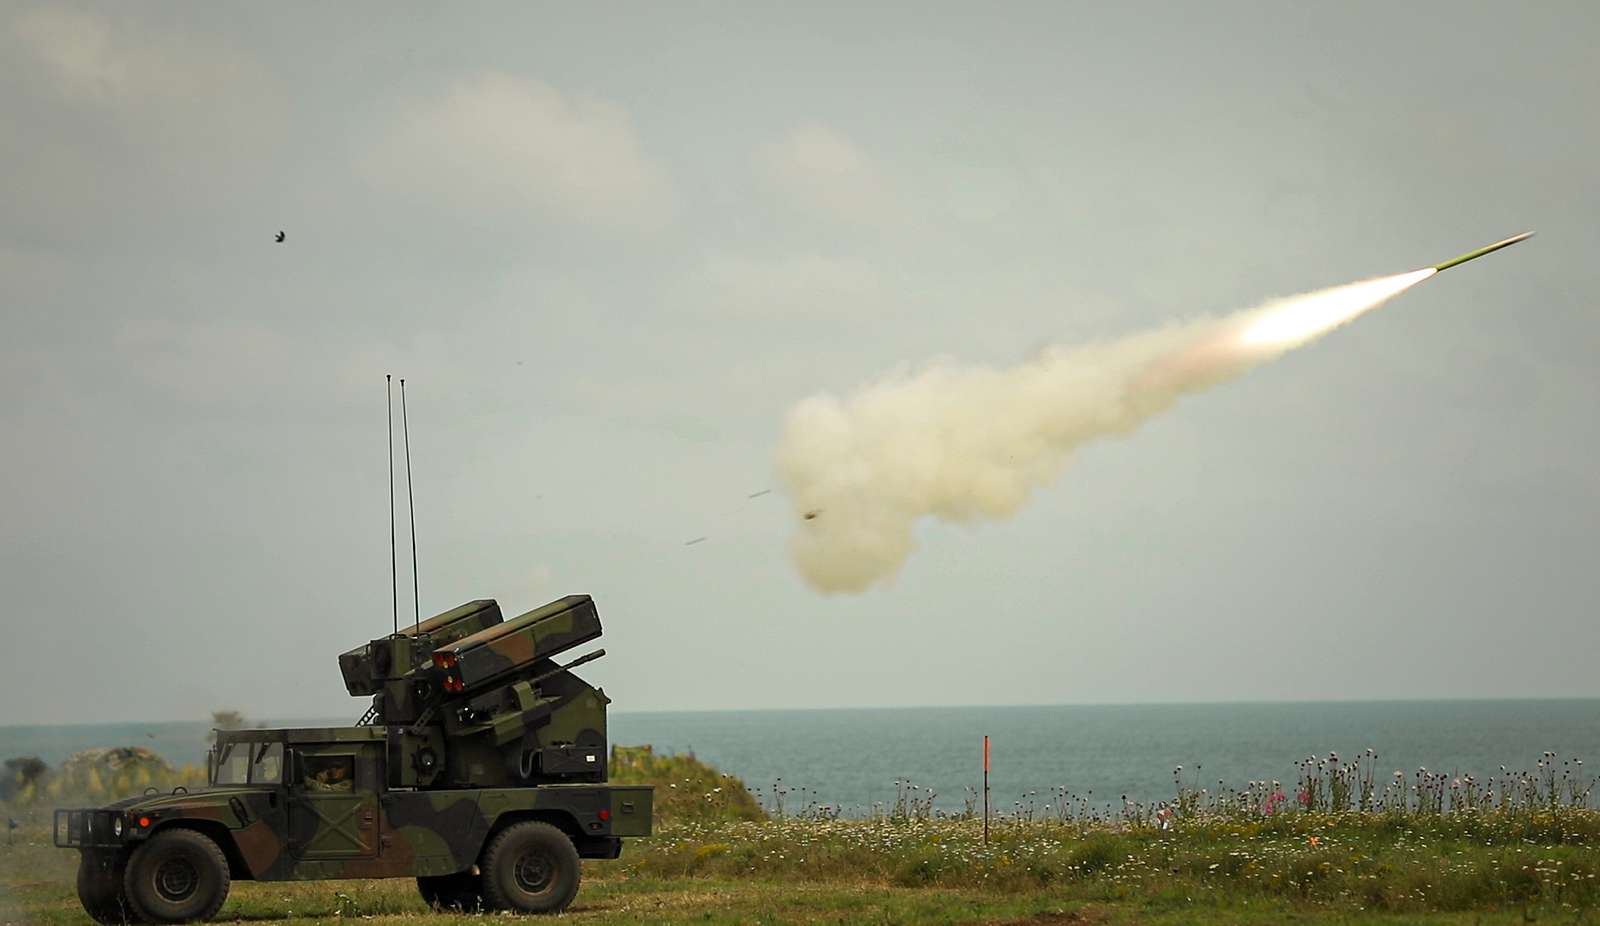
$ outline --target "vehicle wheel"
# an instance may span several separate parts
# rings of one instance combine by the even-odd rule
[[[126,859],[119,854],[90,851],[82,851],[76,882],[78,896],[85,911],[95,922],[108,926],[140,922],[139,918],[127,901],[123,881]]]
[[[485,908],[480,877],[467,871],[449,875],[437,876],[419,876],[416,881],[423,900],[431,907],[444,911],[479,912]]]
[[[201,833],[185,829],[173,829],[160,832],[134,851],[128,862],[124,878],[126,896],[134,910],[147,921],[158,923],[179,923],[211,919],[226,900],[230,885],[228,863],[216,843]]]
[[[481,867],[483,896],[491,908],[522,913],[554,913],[564,909],[572,902],[579,888],[581,873],[579,857],[571,839],[559,829],[547,823],[529,821],[513,825],[497,835],[484,852]]]

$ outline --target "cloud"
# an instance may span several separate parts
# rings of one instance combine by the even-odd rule
[[[186,231],[210,226],[196,215],[235,217],[253,197],[282,137],[285,98],[276,76],[224,35],[130,20],[132,6],[109,5],[84,10],[47,6],[22,10],[0,22],[0,81],[8,88],[0,110],[0,210],[17,219],[5,231],[6,238],[41,246],[115,240],[128,247],[128,223],[183,213],[184,221],[166,224]],[[134,241],[134,247],[154,246],[151,238]]]
[[[174,102],[184,104],[231,94],[259,84],[264,75],[248,57],[231,48],[190,35],[159,32],[128,24],[91,12],[51,6],[22,11],[12,22],[12,36],[43,70],[54,90],[74,102],[141,107]]]
[[[771,257],[757,257],[715,252],[704,262],[702,280],[715,306],[736,315],[790,315],[811,316],[821,313],[849,313],[886,298],[886,288],[879,269],[870,262],[854,258],[812,254]]]
[[[806,123],[793,128],[780,139],[761,146],[757,153],[758,166],[784,199],[798,209],[855,223],[876,224],[892,216],[893,204],[882,174],[863,150],[851,140],[828,126],[817,123]]]
[[[444,94],[408,104],[366,157],[364,167],[369,177],[380,185],[407,189],[458,206],[490,211],[511,207],[558,215],[601,227],[647,229],[663,226],[673,213],[674,197],[665,172],[643,154],[627,110],[613,103],[589,97],[567,95],[544,83],[507,74],[487,73],[460,82]]]

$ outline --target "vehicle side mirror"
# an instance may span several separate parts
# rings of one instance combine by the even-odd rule
[[[207,784],[215,784],[216,774],[216,748],[213,746],[208,748],[206,756],[207,780]]]

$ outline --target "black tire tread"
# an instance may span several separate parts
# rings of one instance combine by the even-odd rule
[[[134,852],[127,865],[124,874],[125,891],[128,903],[144,922],[155,923],[182,922],[200,922],[212,919],[226,901],[231,884],[229,868],[226,858],[213,839],[195,830],[178,828],[159,831]],[[165,919],[152,912],[142,900],[138,874],[143,866],[143,860],[172,844],[184,844],[199,851],[213,867],[219,879],[219,886],[209,904],[194,914],[180,919]]]
[[[428,906],[447,912],[458,910],[465,913],[476,913],[485,909],[486,904],[482,895],[481,878],[467,871],[449,875],[437,876],[418,876],[416,880],[421,897]]]
[[[482,854],[481,869],[482,892],[486,907],[492,910],[522,913],[559,913],[572,903],[581,884],[581,862],[570,837],[556,826],[540,821],[525,821],[511,825],[494,837]],[[530,908],[517,905],[501,881],[506,856],[528,840],[541,842],[556,855],[557,881],[570,881],[559,885],[548,903]]]
[[[81,856],[76,879],[76,891],[82,907],[92,920],[104,926],[118,926],[140,922],[138,915],[127,902],[123,882],[124,860],[115,861],[98,858],[85,851]]]

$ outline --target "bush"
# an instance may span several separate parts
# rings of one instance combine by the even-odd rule
[[[0,777],[0,802],[13,802],[21,793],[35,794],[48,771],[48,765],[36,755],[9,759],[5,761]]]
[[[655,786],[654,811],[658,824],[676,821],[743,820],[750,821],[763,820],[767,817],[741,779],[724,773],[690,755],[657,755],[651,747],[629,747],[615,746],[612,751],[608,772],[611,782],[621,784],[646,784]]]
[[[1072,869],[1086,875],[1092,875],[1104,870],[1121,857],[1121,846],[1112,835],[1105,833],[1094,833],[1087,837],[1079,847],[1072,853],[1070,864]]]

